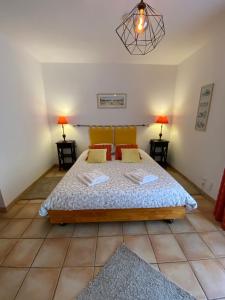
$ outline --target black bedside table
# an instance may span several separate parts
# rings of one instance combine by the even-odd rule
[[[55,144],[57,144],[57,148],[59,165],[59,169],[64,169],[64,170],[68,169],[73,165],[76,160],[76,144],[74,140],[69,140],[65,141],[59,141]]]
[[[158,163],[165,168],[167,167],[167,157],[169,141],[160,139],[151,139],[150,142],[150,156]]]

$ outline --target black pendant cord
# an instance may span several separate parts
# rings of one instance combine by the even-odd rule
[[[141,0],[137,7],[138,7],[139,10],[143,9],[143,11],[146,7],[146,5],[143,0]]]

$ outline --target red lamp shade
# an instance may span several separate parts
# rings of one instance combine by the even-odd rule
[[[57,124],[63,125],[62,126],[63,135],[62,136],[64,140],[65,143],[66,141],[66,136],[64,130],[64,125],[67,124],[68,124],[68,120],[67,117],[63,116],[59,116],[57,122]]]
[[[156,119],[155,123],[164,124],[168,124],[169,122],[168,117],[166,116],[158,116]]]
[[[63,116],[59,116],[57,122],[57,123],[61,125],[68,124],[68,120],[67,117]]]

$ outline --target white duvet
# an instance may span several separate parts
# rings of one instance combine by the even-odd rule
[[[142,158],[141,163],[124,163],[114,159],[105,163],[93,164],[86,162],[87,150],[80,155],[77,161],[58,184],[49,196],[43,203],[40,209],[40,216],[46,216],[49,210],[83,210],[87,209],[138,208],[151,208],[168,207],[185,206],[190,209],[196,208],[198,203],[187,193],[181,185],[162,168],[144,151],[140,150]],[[94,169],[99,170],[109,177],[108,181],[104,183],[89,187],[80,181],[77,175]],[[125,176],[125,173],[140,168],[158,177],[158,179],[150,183],[142,185],[138,185]]]

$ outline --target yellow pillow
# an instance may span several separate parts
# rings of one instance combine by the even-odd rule
[[[129,163],[133,163],[140,162],[141,160],[140,156],[139,151],[138,149],[122,149],[124,148],[121,149],[122,155],[122,162]]]
[[[106,157],[107,149],[90,149],[88,153],[87,162],[90,163],[102,163],[106,162]]]

